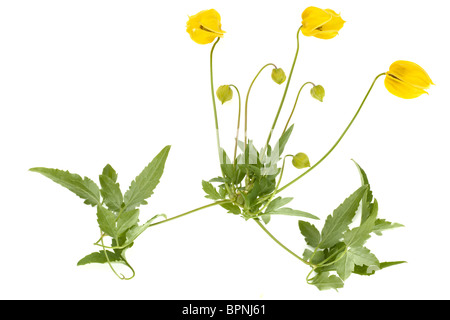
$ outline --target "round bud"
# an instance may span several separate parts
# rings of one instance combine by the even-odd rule
[[[217,97],[221,102],[223,104],[228,101],[232,99],[233,95],[233,92],[229,85],[223,85],[219,87],[216,92]]]
[[[272,76],[273,81],[280,85],[286,80],[286,76],[283,70],[284,69],[278,68],[274,68],[272,71],[271,78]]]
[[[325,95],[325,91],[323,87],[321,85],[317,85],[313,87],[310,92],[312,97],[320,101],[321,102],[323,102],[323,99]]]
[[[310,167],[310,164],[308,156],[304,153],[297,153],[293,158],[292,163],[295,168],[300,169],[308,167]]]

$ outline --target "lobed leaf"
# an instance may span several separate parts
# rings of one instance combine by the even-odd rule
[[[94,206],[100,204],[100,191],[97,185],[93,181],[86,177],[82,178],[77,174],[70,173],[69,171],[65,171],[57,169],[53,169],[40,167],[36,167],[28,170],[30,171],[39,173],[43,175],[64,187],[71,191],[81,198],[85,200],[85,204]]]
[[[132,182],[129,188],[126,192],[124,196],[124,201],[126,206],[126,210],[134,209],[153,194],[153,191],[158,184],[163,173],[165,164],[170,148],[170,146],[166,146]]]
[[[351,195],[340,205],[333,211],[333,214],[328,216],[326,220],[323,228],[321,234],[321,242],[319,245],[320,248],[329,248],[336,244],[343,237],[343,233],[347,230],[349,225],[352,221],[359,206],[359,204],[367,189],[365,185],[357,189],[352,195]]]

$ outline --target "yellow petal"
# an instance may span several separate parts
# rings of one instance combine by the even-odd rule
[[[385,80],[385,86],[389,92],[398,97],[406,99],[411,99],[416,98],[423,94],[427,92],[421,88],[418,88],[396,78],[388,74],[387,73]]]
[[[311,6],[305,9],[302,14],[302,25],[301,32],[306,36],[311,36],[317,33],[318,31],[317,29],[332,19],[331,14],[319,8]]]
[[[187,31],[190,35],[191,39],[200,44],[207,44],[212,42],[218,37],[223,37],[225,31],[221,30],[221,20],[220,15],[214,8],[209,10],[205,10],[200,12],[195,15],[189,17],[186,28]]]
[[[334,10],[328,9],[323,10],[319,8],[313,7],[309,7],[303,12],[302,17],[302,33],[306,36],[313,36],[322,39],[330,39],[338,35],[338,31],[342,28],[345,22]]]
[[[393,63],[390,67],[387,73],[411,85],[421,89],[425,89],[429,88],[431,84],[433,84],[432,80],[424,69],[415,63],[408,61],[400,60]]]

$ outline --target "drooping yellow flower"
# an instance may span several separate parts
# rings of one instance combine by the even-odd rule
[[[304,36],[313,36],[322,39],[329,39],[333,38],[338,35],[338,31],[342,28],[345,22],[336,12],[330,9],[322,9],[312,6],[305,9],[302,14],[302,25],[301,30]]]
[[[399,60],[391,64],[389,71],[386,72],[385,85],[388,91],[394,95],[406,99],[411,99],[416,98],[425,93],[428,93],[424,90],[429,88],[433,83],[426,71],[421,67],[415,63],[408,61]]]
[[[221,18],[219,13],[213,9],[202,11],[194,15],[189,17],[186,28],[192,40],[200,44],[207,44],[212,42],[218,37],[223,37],[225,31],[221,30]]]

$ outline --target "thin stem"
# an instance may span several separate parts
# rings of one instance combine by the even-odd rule
[[[204,209],[214,206],[223,204],[231,202],[230,200],[221,200],[223,201],[219,201],[203,206],[189,211],[165,220],[163,220],[152,224],[151,223],[149,227],[155,226],[160,224],[168,222],[179,218],[195,212]]]
[[[218,150],[219,158],[220,163],[222,163],[221,155],[220,140],[219,133],[219,129],[216,104],[214,89],[213,78],[213,54],[215,47],[221,38],[219,36],[216,41],[213,45],[210,54],[210,76],[211,92],[213,105],[214,115],[216,134],[217,146]]]
[[[166,219],[149,225],[148,227],[151,227],[164,223],[177,219],[200,210],[205,209],[210,207],[232,202],[229,200],[221,200],[223,201],[219,201],[197,208],[189,211],[178,215],[171,218]],[[102,244],[100,245],[98,244],[98,240],[94,245],[95,245],[102,246],[103,248],[114,249],[123,249],[126,247],[120,246],[112,247],[104,246],[103,241],[103,236],[105,235],[102,235],[100,241],[101,239]]]
[[[279,179],[275,188],[270,197],[266,203],[256,214],[257,215],[264,211],[273,199],[280,184],[283,176],[285,165],[285,159],[288,157],[294,157],[293,155],[289,154],[285,156],[284,155],[282,167],[280,173]]]
[[[230,86],[234,87],[238,95],[239,103],[238,116],[237,123],[237,127],[236,134],[234,152],[233,163],[235,166],[235,161],[236,159],[238,142],[240,127],[241,108],[241,98],[240,93],[238,89],[235,85],[232,84],[228,86]]]
[[[265,232],[270,237],[279,245],[288,252],[295,257],[304,263],[308,265],[313,266],[311,263],[305,260],[299,256],[289,249],[284,245],[268,231],[265,227],[259,220],[260,219],[254,218],[256,219],[253,219]]]
[[[282,134],[284,134],[288,127],[290,121],[292,117],[296,107],[299,96],[304,86],[308,84],[313,84],[311,85],[315,86],[314,83],[310,82],[307,82],[303,84],[299,90],[297,96],[292,110]]]
[[[296,51],[292,65],[288,79],[286,85],[285,90],[276,115],[272,126],[268,136],[265,149],[269,144],[273,131],[275,127],[285,99],[289,86],[293,72],[296,62],[298,56],[299,48],[299,34],[302,27],[301,25],[297,32],[297,47]]]
[[[278,190],[277,193],[278,193],[285,189],[300,179],[320,164],[323,160],[327,158],[329,154],[333,151],[340,142],[347,132],[355,120],[365,102],[371,91],[376,81],[380,76],[385,75],[385,73],[382,73],[375,77],[375,78],[370,87],[363,100],[361,104],[357,110],[354,116],[344,131],[339,138],[327,153],[317,162],[306,171],[302,174]]]
[[[255,81],[259,75],[267,66],[271,65],[277,68],[273,63],[268,63],[261,68],[254,78],[250,85],[246,96],[245,105],[244,125],[244,134],[245,136],[244,141],[245,149],[247,145],[247,122],[248,100],[251,89]]]
[[[109,266],[114,273],[118,278],[123,280],[126,279],[123,274],[119,275],[114,268],[111,263],[108,256],[106,249],[105,245],[104,247],[103,237],[101,237],[101,245],[103,249],[107,262]]]

